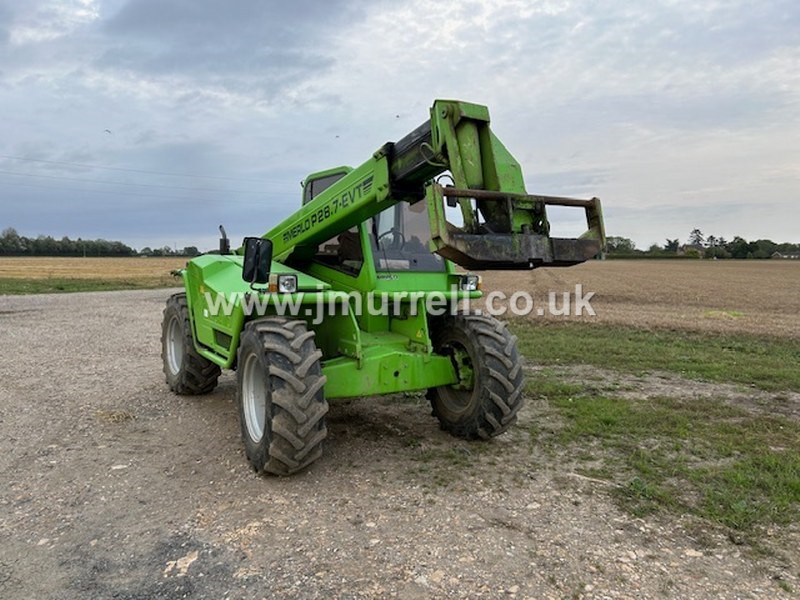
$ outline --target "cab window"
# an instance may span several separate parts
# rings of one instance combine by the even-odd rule
[[[440,255],[432,253],[429,248],[431,238],[428,214],[425,202],[418,202],[412,205],[406,202],[400,202],[375,216],[371,221],[371,230],[370,239],[377,272],[396,271],[438,272],[444,271],[446,267],[445,261]]]
[[[314,257],[316,261],[352,275],[357,275],[360,271],[364,261],[358,227],[352,227],[346,231],[320,244]]]
[[[307,182],[304,189],[303,200],[303,204],[308,203],[321,193],[346,175],[346,173],[337,173],[320,177]]]

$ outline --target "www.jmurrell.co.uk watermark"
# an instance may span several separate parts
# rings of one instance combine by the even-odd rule
[[[232,315],[239,304],[246,316],[273,314],[280,316],[312,317],[312,324],[320,324],[326,315],[345,314],[382,316],[404,314],[415,316],[423,305],[427,315],[436,316],[470,310],[472,301],[468,298],[452,301],[458,294],[455,286],[449,294],[441,291],[385,292],[370,292],[366,294],[355,292],[299,292],[292,294],[250,294],[239,292],[225,294],[205,292],[206,310],[211,316]],[[582,285],[577,283],[574,292],[548,292],[547,302],[536,302],[532,293],[525,291],[517,291],[509,295],[501,291],[489,291],[483,298],[483,308],[474,309],[472,313],[499,316],[511,314],[517,316],[596,316],[591,302],[595,292],[584,293]]]

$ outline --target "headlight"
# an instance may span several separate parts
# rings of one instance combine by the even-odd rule
[[[297,276],[294,274],[279,274],[271,273],[270,278],[268,291],[271,293],[295,293],[298,289]]]
[[[460,276],[459,285],[461,291],[466,291],[471,292],[480,290],[481,286],[481,280],[480,276],[472,274],[469,274]]]
[[[298,290],[297,280],[297,276],[293,274],[279,274],[277,284],[278,292],[285,293],[294,293]]]

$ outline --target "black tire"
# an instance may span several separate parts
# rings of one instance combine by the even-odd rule
[[[471,439],[486,439],[501,434],[516,422],[517,414],[524,402],[522,391],[523,383],[522,363],[516,345],[517,338],[508,331],[506,324],[491,317],[468,314],[459,314],[446,317],[433,323],[433,347],[438,354],[450,356],[457,371],[462,380],[459,384],[432,388],[427,392],[435,415],[440,421],[441,428],[456,436]]]
[[[327,434],[324,416],[329,408],[324,396],[326,377],[322,375],[320,361],[322,354],[315,344],[313,331],[308,331],[304,321],[270,317],[248,323],[242,332],[238,353],[237,382],[237,402],[239,409],[241,428],[247,459],[256,471],[279,475],[289,475],[301,470],[319,458],[322,453],[322,442]]]
[[[168,300],[163,313],[162,330],[162,361],[167,383],[172,391],[181,395],[199,395],[209,393],[216,387],[221,371],[219,366],[200,355],[195,349],[185,292],[171,296]]]

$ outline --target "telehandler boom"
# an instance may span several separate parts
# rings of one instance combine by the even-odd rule
[[[425,390],[442,428],[459,437],[487,439],[508,430],[522,405],[522,370],[515,337],[494,317],[459,310],[460,301],[481,297],[479,276],[456,271],[455,264],[470,270],[527,269],[578,264],[603,252],[604,232],[600,201],[527,194],[520,166],[490,129],[487,107],[458,101],[436,100],[430,111],[430,119],[397,142],[385,144],[358,168],[340,167],[310,174],[303,183],[302,208],[262,236],[246,238],[241,248],[231,250],[223,228],[219,251],[193,258],[181,273],[186,291],[168,299],[162,326],[162,354],[167,383],[178,395],[211,393],[223,368],[236,370],[240,422],[247,458],[256,471],[284,475],[299,471],[321,456],[329,399]],[[550,237],[546,206],[574,206],[585,210],[588,231],[574,239]]]

